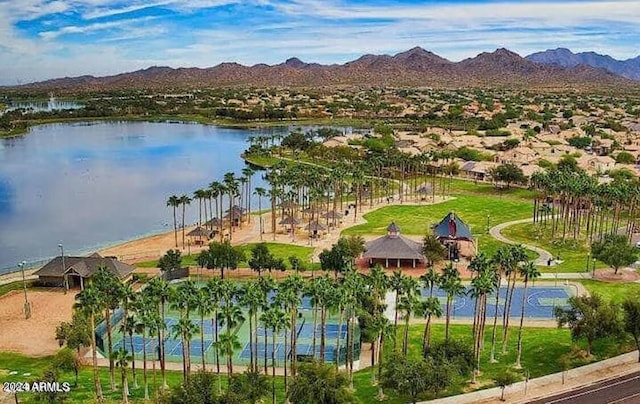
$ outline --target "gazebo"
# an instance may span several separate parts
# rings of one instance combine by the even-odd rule
[[[311,221],[306,227],[305,225],[305,230],[309,230],[309,236],[313,238],[317,238],[319,234],[317,233],[321,233],[327,231],[327,227],[317,221]]]
[[[425,258],[422,252],[422,244],[402,236],[398,225],[394,221],[387,227],[387,235],[366,243],[364,256],[368,261],[370,266],[380,262],[384,262],[384,266],[388,269],[390,260],[395,262],[396,266],[400,268],[403,262],[406,263],[410,262],[412,267],[415,268],[418,262],[423,262]]]
[[[213,232],[200,226],[199,226],[194,229],[185,235],[191,240],[193,240],[194,245],[200,245],[204,243],[204,241],[208,240]]]
[[[433,229],[435,235],[443,245],[447,246],[448,252],[448,258],[451,260],[455,260],[459,259],[460,253],[460,241],[469,242],[475,246],[470,227],[452,211],[447,214]]]

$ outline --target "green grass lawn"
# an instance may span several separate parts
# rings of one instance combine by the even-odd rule
[[[266,243],[269,250],[275,257],[284,259],[288,269],[290,266],[288,261],[288,257],[292,256],[296,256],[302,261],[304,269],[320,269],[319,263],[311,263],[311,259],[314,249],[311,247],[278,243]],[[251,251],[251,247],[258,243],[250,243],[239,246],[245,252],[246,260],[239,264],[239,268],[248,268],[247,260],[250,258]],[[196,260],[197,254],[193,254],[183,256],[182,263],[183,266],[198,266]],[[149,267],[157,267],[158,263],[158,260],[152,260],[135,264],[136,267],[148,268]]]
[[[424,235],[430,232],[431,226],[437,223],[449,212],[453,211],[464,221],[470,225],[472,233],[478,238],[479,250],[491,255],[502,243],[487,234],[487,215],[489,215],[489,226],[508,221],[526,218],[531,215],[531,204],[524,201],[506,198],[502,199],[488,196],[464,195],[457,195],[454,200],[432,205],[396,205],[384,207],[364,215],[367,223],[343,230],[342,235],[348,235],[357,234],[361,235],[374,234],[381,235],[386,233],[387,226],[393,221],[397,223],[404,234],[415,235]],[[531,252],[531,257],[536,258],[537,254]]]
[[[346,235],[357,234],[363,235],[368,234],[385,234],[387,226],[393,221],[397,223],[404,234],[419,235],[424,235],[428,233],[432,225],[437,223],[448,213],[453,211],[465,222],[470,226],[473,234],[485,234],[487,227],[487,215],[489,215],[489,225],[493,226],[499,223],[530,217],[532,213],[532,205],[528,202],[484,196],[456,195],[454,200],[432,205],[396,205],[384,207],[364,215],[368,222],[345,230],[341,233]]]
[[[7,284],[1,285],[0,286],[0,296],[1,296],[11,291],[16,290],[22,290],[23,288],[23,282],[21,281],[15,281],[17,282],[12,282]],[[31,287],[35,282],[35,280],[27,280],[26,283],[28,288],[32,288]]]
[[[557,266],[551,267],[540,267],[543,272],[582,272],[587,271],[587,261],[589,254],[589,249],[584,242],[578,242],[554,243],[548,234],[536,230],[537,226],[532,223],[525,223],[507,227],[501,232],[504,236],[512,240],[537,246],[546,250],[551,253],[554,257],[559,257],[563,262]],[[596,268],[606,268],[605,264],[596,260]],[[590,262],[590,269],[594,263]]]
[[[521,376],[527,370],[532,378],[561,371],[560,356],[571,351],[572,343],[568,329],[546,328],[525,328],[523,335],[523,355],[522,360],[523,370],[518,372]],[[18,354],[8,353],[0,353],[0,375],[3,381],[36,380],[50,364],[50,358],[29,358]],[[498,363],[492,364],[488,362],[490,349],[491,327],[488,323],[485,339],[485,348],[482,359],[478,388],[493,387],[492,377],[514,364],[516,352],[517,327],[510,328],[509,349],[505,355],[497,355]],[[355,395],[361,403],[374,403],[378,388],[371,385],[372,369],[365,369],[354,374]],[[71,389],[69,402],[73,403],[92,402],[93,394],[92,367],[86,366],[80,371],[79,386]],[[633,349],[632,341],[625,341],[621,344],[611,339],[601,339],[594,344],[592,361],[604,359]],[[411,325],[409,332],[409,356],[419,357],[423,329],[423,325]],[[108,368],[100,368],[100,376],[104,392],[110,402],[119,402],[121,397],[119,392],[111,392],[109,386]],[[466,377],[457,376],[453,386],[442,395],[451,395],[474,390]],[[471,343],[471,325],[452,325],[451,330],[452,339],[465,341]],[[444,325],[436,323],[433,327],[433,341],[440,341],[444,340]],[[167,372],[169,386],[177,386],[182,380],[181,372]],[[406,401],[391,391],[386,391],[389,403],[402,403]],[[132,402],[142,402],[143,388],[132,389]],[[284,401],[283,381],[280,376],[277,381],[278,385],[278,402]],[[60,381],[73,382],[73,373],[64,371]],[[32,395],[23,394],[20,398],[22,402],[32,402]],[[385,352],[389,355],[393,344],[388,340]],[[401,345],[402,327],[398,329],[398,344]],[[138,380],[141,385],[142,372],[138,368]],[[571,364],[577,366],[584,364],[586,359]],[[584,348],[584,342],[579,342],[580,347]],[[266,403],[271,403],[270,398],[266,397]],[[227,385],[223,376],[223,386]],[[151,384],[151,374],[149,370],[149,379]],[[12,376],[9,372],[18,372]],[[23,376],[26,372],[31,376]],[[422,399],[432,398],[426,396]]]
[[[640,296],[640,283],[612,283],[593,280],[580,280],[580,281],[590,293],[597,293],[606,299],[617,303],[621,303],[626,298],[630,296]]]
[[[508,189],[496,189],[494,185],[492,184],[482,182],[474,183],[473,181],[460,179],[453,179],[451,183],[451,191],[454,193],[458,193],[496,197],[501,198],[511,198],[531,200],[536,195],[536,191],[524,188],[515,187]]]

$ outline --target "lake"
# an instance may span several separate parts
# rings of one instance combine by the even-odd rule
[[[32,128],[26,136],[0,140],[0,273],[15,269],[17,263],[23,260],[31,262],[59,255],[58,243],[64,245],[65,254],[85,254],[100,248],[142,236],[172,230],[172,210],[166,206],[166,200],[171,194],[192,196],[194,190],[205,187],[214,180],[221,180],[224,173],[232,171],[239,175],[245,164],[239,155],[248,147],[247,138],[253,135],[286,132],[288,128],[273,128],[257,130],[223,128],[198,124],[125,122],[44,125]],[[197,223],[198,208],[195,202],[187,211],[186,223]],[[265,186],[260,174],[255,174],[252,186]]]

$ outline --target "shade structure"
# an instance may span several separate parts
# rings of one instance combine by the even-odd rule
[[[207,238],[211,235],[211,231],[202,227],[199,226],[194,229],[185,235],[189,237],[194,237]]]
[[[333,210],[322,214],[321,217],[325,219],[341,219],[343,216],[343,214],[334,210]]]
[[[225,223],[223,222],[221,222],[218,218],[215,218],[211,219],[204,224],[204,226],[211,227],[219,227]]]
[[[281,225],[292,225],[297,226],[301,224],[300,220],[294,217],[290,217],[288,216],[281,219],[282,220],[278,223]]]
[[[387,268],[390,260],[395,261],[396,266],[400,267],[402,262],[406,263],[409,262],[414,268],[417,262],[424,261],[425,258],[422,252],[422,244],[418,242],[411,240],[401,235],[399,226],[394,221],[387,227],[387,235],[366,243],[363,258],[369,259],[369,264],[373,264],[376,261],[383,261]]]
[[[318,214],[322,211],[320,208],[316,207],[310,207],[302,210],[302,213],[307,214]]]
[[[432,191],[432,189],[430,185],[426,184],[422,184],[417,188],[416,192],[420,194],[430,194]]]
[[[326,226],[322,224],[317,221],[311,221],[306,227],[305,225],[305,230],[308,230],[314,232],[320,231],[324,231],[326,230]]]

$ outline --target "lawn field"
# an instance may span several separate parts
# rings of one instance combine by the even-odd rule
[[[617,283],[605,282],[594,280],[580,280],[580,281],[590,293],[597,293],[607,300],[612,301],[616,303],[620,303],[626,299],[627,297],[640,296],[640,283]]]
[[[565,329],[547,328],[525,328],[523,335],[523,355],[521,376],[527,370],[532,378],[561,371],[562,367],[559,358],[571,350],[572,343],[569,331]],[[52,358],[29,358],[18,354],[8,353],[0,353],[0,375],[4,381],[36,380],[50,364]],[[491,328],[488,324],[485,337],[486,342],[481,365],[481,374],[478,385],[484,388],[493,386],[492,378],[506,368],[511,367],[515,361],[517,336],[517,327],[510,328],[509,349],[505,356],[497,355],[498,363],[492,364],[488,363],[490,348]],[[355,373],[354,378],[355,394],[361,404],[375,402],[377,387],[371,385],[373,369],[369,368]],[[92,368],[84,365],[79,376],[79,387],[72,387],[68,402],[73,403],[81,403],[92,402],[93,394]],[[618,341],[603,338],[594,344],[594,355],[592,361],[604,359],[632,349],[632,341],[624,341],[621,349]],[[419,356],[423,329],[423,325],[411,325],[409,332],[410,343],[409,355],[413,357]],[[104,392],[109,402],[120,402],[122,393],[109,391],[108,368],[100,368],[100,376]],[[452,339],[465,341],[471,344],[471,325],[451,325]],[[457,376],[454,385],[442,395],[451,395],[470,391],[466,378]],[[181,372],[168,371],[167,376],[169,386],[177,386],[182,380]],[[440,341],[444,340],[444,326],[436,323],[433,327],[433,341]],[[143,402],[143,388],[131,388],[131,402]],[[403,403],[407,401],[391,391],[384,391],[388,396],[387,403]],[[278,376],[278,402],[284,402],[283,379]],[[73,382],[73,372],[63,372],[60,381]],[[34,402],[33,395],[23,394],[19,396],[21,402]],[[391,350],[392,344],[390,340],[385,343],[387,355]],[[138,363],[138,384],[142,383],[142,373]],[[570,365],[577,366],[584,364],[586,360],[577,360]],[[398,337],[402,338],[402,327],[398,328]],[[222,384],[226,386],[226,378],[223,374]],[[270,397],[265,397],[265,403],[271,403]],[[149,369],[149,380],[151,385],[152,375]],[[130,386],[132,386],[131,372],[129,372]],[[158,369],[158,384],[160,381],[160,374]],[[580,341],[579,346],[585,345]],[[422,399],[432,398],[426,396]]]
[[[575,242],[569,241],[564,243],[558,242],[553,242],[550,236],[538,231],[535,224],[531,223],[523,223],[510,226],[502,230],[502,234],[506,237],[515,241],[537,246],[546,250],[551,253],[554,257],[560,257],[561,263],[552,267],[540,267],[542,272],[562,272],[566,273],[587,272],[587,260],[590,254],[589,248],[581,241]],[[603,263],[596,260],[596,269],[604,268],[608,267]],[[590,271],[592,268],[593,263],[590,259],[589,266]]]
[[[532,204],[521,200],[470,195],[456,195],[455,199],[445,202],[432,205],[396,205],[384,207],[364,215],[367,223],[352,227],[343,231],[342,235],[372,235],[384,235],[387,227],[393,220],[400,226],[402,233],[410,235],[424,235],[430,232],[431,226],[438,223],[445,215],[452,211],[456,213],[461,219],[469,225],[474,236],[478,238],[479,250],[491,255],[502,243],[487,234],[487,221],[490,227],[508,221],[528,218],[531,214]],[[530,258],[537,258],[536,254],[532,252]]]

